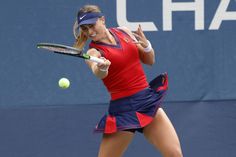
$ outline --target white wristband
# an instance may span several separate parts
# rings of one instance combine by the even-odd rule
[[[152,46],[149,40],[147,40],[148,44],[148,45],[145,49],[144,47],[144,52],[148,53],[152,51]]]

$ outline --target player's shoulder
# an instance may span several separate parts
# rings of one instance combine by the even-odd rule
[[[126,33],[127,34],[134,40],[136,40],[134,36],[132,31],[127,27],[125,26],[121,26],[116,28],[119,29]]]
[[[128,27],[124,26],[121,26],[116,28],[119,29],[123,31],[124,31],[129,34],[130,33],[132,33],[130,29]]]

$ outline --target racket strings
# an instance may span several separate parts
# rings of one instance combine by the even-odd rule
[[[79,55],[83,52],[78,50],[72,49],[74,50],[68,49],[57,47],[42,46],[41,48],[42,48],[52,51],[64,53],[71,54]]]

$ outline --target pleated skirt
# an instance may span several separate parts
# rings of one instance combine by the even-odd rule
[[[157,77],[149,83],[149,87],[130,96],[123,98],[111,101],[109,105],[108,113],[104,115],[96,126],[93,132],[109,134],[124,130],[145,128],[144,127],[151,123],[157,111],[160,106],[168,88],[168,77],[167,73],[163,73]]]

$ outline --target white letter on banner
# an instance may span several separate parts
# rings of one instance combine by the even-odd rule
[[[227,12],[227,9],[230,2],[230,0],[221,0],[221,3],[220,3],[215,15],[210,25],[209,30],[218,30],[223,20],[236,20],[236,12]]]
[[[124,26],[128,27],[131,31],[133,31],[137,30],[138,25],[140,24],[142,27],[143,31],[156,31],[158,30],[154,23],[152,22],[129,22],[127,19],[126,13],[127,9],[126,4],[126,0],[116,0],[116,5],[117,3],[116,7],[117,13],[117,22],[119,26]]]
[[[204,30],[204,0],[195,0],[195,2],[172,2],[172,0],[163,0],[163,30],[170,31],[172,30],[172,12],[175,11],[194,11],[195,13],[195,30]]]

